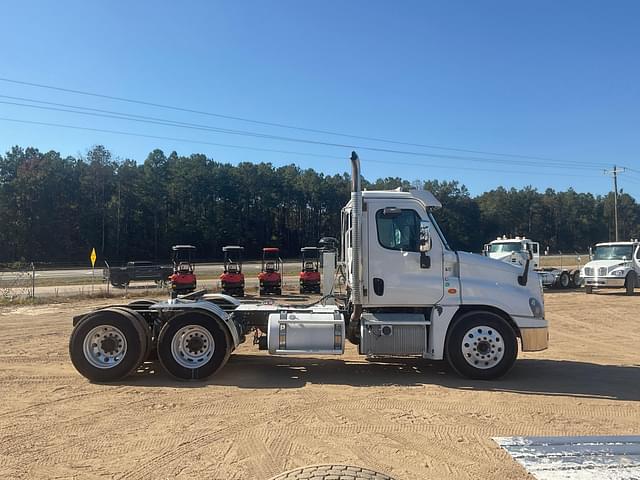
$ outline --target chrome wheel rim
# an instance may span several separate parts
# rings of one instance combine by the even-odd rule
[[[469,365],[482,370],[492,368],[499,364],[504,355],[504,351],[505,345],[502,337],[496,329],[492,327],[481,325],[468,330],[465,334],[462,341],[461,348],[463,356]]]
[[[94,328],[85,336],[83,344],[83,352],[86,359],[93,367],[101,369],[108,369],[113,368],[120,364],[126,356],[127,350],[127,342],[125,336],[120,329],[111,325],[101,325]]]
[[[205,327],[198,325],[189,325],[179,329],[173,337],[171,344],[171,352],[174,359],[180,366],[190,369],[196,369],[206,364],[211,358],[215,350],[215,342],[211,333]]]

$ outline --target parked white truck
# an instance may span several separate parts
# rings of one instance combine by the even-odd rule
[[[594,288],[624,288],[627,295],[633,295],[635,288],[639,286],[638,279],[640,272],[640,243],[637,238],[626,242],[618,242],[598,243],[591,252],[590,260],[583,268],[581,274],[583,278],[586,293],[591,294]]]
[[[504,235],[484,245],[483,252],[485,256],[511,264],[520,267],[524,266],[527,259],[530,259],[533,269],[537,272],[544,287],[561,289],[579,287],[582,282],[579,269],[566,269],[562,267],[540,267],[540,247],[539,243],[525,237],[517,236],[513,238],[508,238]]]
[[[354,151],[352,155],[352,197],[342,211],[341,260],[346,272],[347,296],[326,295],[319,303],[305,306],[268,303],[240,303],[230,296],[198,292],[160,302],[142,301],[100,309],[75,317],[69,348],[72,362],[81,374],[94,381],[114,381],[133,372],[154,350],[165,369],[175,377],[186,380],[203,379],[222,368],[232,351],[251,334],[254,344],[274,355],[339,355],[344,353],[346,339],[357,345],[359,354],[374,357],[399,357],[414,356],[437,360],[445,359],[459,373],[470,378],[489,379],[504,375],[515,363],[520,343],[523,351],[537,351],[547,349],[548,335],[541,285],[529,270],[529,262],[520,268],[477,255],[451,250],[431,212],[442,205],[427,191],[361,191],[359,160]]]

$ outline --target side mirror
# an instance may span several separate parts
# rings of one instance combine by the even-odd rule
[[[483,251],[482,251],[484,256],[488,256],[490,248],[489,244],[485,244],[483,247]]]
[[[429,252],[432,248],[432,240],[430,230],[430,226],[429,222],[425,221],[421,221],[420,227],[420,231],[419,252],[424,253]]]
[[[589,247],[589,259],[592,260],[593,260],[593,252],[592,247]]]

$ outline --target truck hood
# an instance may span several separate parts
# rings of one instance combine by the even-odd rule
[[[532,313],[529,307],[532,298],[543,305],[542,291],[540,281],[537,272],[533,271],[533,263],[530,264],[527,286],[518,285],[518,276],[522,274],[525,268],[521,265],[506,262],[467,252],[457,252],[458,256],[461,285],[461,300],[463,304],[491,304],[511,315],[532,317]]]
[[[625,262],[625,261],[618,259],[614,259],[612,260],[594,260],[587,263],[583,268],[588,268],[586,267],[597,269],[601,267],[605,267],[609,270],[613,267],[622,267],[633,263],[629,260]]]

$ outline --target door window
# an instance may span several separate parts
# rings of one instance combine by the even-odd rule
[[[387,249],[402,251],[419,252],[420,217],[415,210],[401,210],[399,213],[391,215],[385,215],[383,210],[376,211],[376,220],[378,240],[381,246]]]

